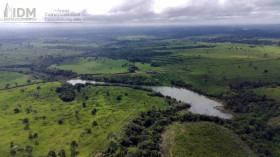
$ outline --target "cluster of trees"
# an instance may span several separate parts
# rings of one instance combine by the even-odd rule
[[[183,87],[188,89],[193,88],[193,85],[189,84],[186,84],[184,81],[180,80],[172,80],[171,83],[173,86]]]
[[[116,141],[112,141],[108,150],[105,154],[109,156],[111,155],[124,156],[160,156],[159,147],[161,140],[161,134],[165,127],[166,126],[175,121],[184,122],[209,121],[222,125],[232,130],[254,150],[259,156],[273,156],[278,147],[280,136],[280,127],[272,127],[266,124],[269,118],[279,116],[280,112],[279,110],[280,106],[276,101],[268,99],[264,96],[257,96],[250,88],[257,88],[269,85],[275,86],[280,84],[276,83],[261,83],[245,81],[245,82],[230,84],[231,92],[224,94],[216,97],[222,99],[227,103],[225,107],[229,110],[236,112],[235,119],[231,120],[223,120],[219,118],[210,116],[191,114],[193,113],[179,114],[177,112],[190,106],[181,104],[169,97],[165,97],[170,107],[164,110],[158,110],[154,109],[144,113],[141,113],[139,117],[133,120],[133,122],[126,127],[125,135],[120,139]],[[170,81],[174,85],[192,89],[193,87],[181,81]],[[150,95],[163,97],[161,94],[155,93],[150,91]]]
[[[260,40],[253,38],[248,38],[241,36],[224,36],[222,37],[218,37],[210,39],[205,40],[203,41],[212,42],[223,42],[240,43],[245,44],[262,45],[275,45],[279,43],[269,40]]]
[[[61,149],[57,155],[56,152],[54,150],[50,150],[47,155],[47,157],[66,157],[66,153],[64,149]]]
[[[138,62],[149,63],[151,62],[151,58],[157,56],[166,56],[171,54],[171,52],[164,52],[164,53],[151,50],[147,50],[135,49],[131,47],[127,48],[108,48],[100,50],[102,53],[99,54],[103,56],[101,57],[106,57],[114,59],[125,59],[131,62]]]
[[[77,73],[73,72],[69,70],[53,69],[40,69],[39,71],[44,73],[47,74],[51,75],[52,76],[64,76],[70,78],[74,78],[78,76]]]
[[[169,47],[155,48],[158,50],[171,50],[186,49],[190,49],[205,48],[213,48],[217,46],[211,45],[207,46],[209,45],[198,45],[196,46],[187,46],[173,47]]]
[[[58,92],[59,94],[60,99],[64,101],[65,102],[69,102],[74,100],[75,98],[75,87],[69,84],[62,84],[60,88],[59,86],[56,90],[57,94]]]
[[[116,141],[112,141],[106,153],[105,151],[105,156],[132,156],[136,157],[145,156],[157,157],[160,156],[161,133],[164,131],[165,127],[175,121],[182,122],[207,121],[211,121],[220,124],[226,124],[225,120],[215,117],[199,115],[190,113],[183,114],[178,114],[179,111],[184,110],[190,108],[190,104],[180,103],[171,98],[167,97],[167,101],[172,102],[168,108],[164,109],[157,109],[153,108],[153,109],[146,112],[140,113],[139,117],[135,118],[128,126],[125,130],[125,135]]]
[[[143,85],[156,86],[161,85],[161,84],[160,80],[156,79],[152,77],[143,76],[139,75],[135,75],[131,76],[130,75],[124,76],[103,76],[85,75],[81,75],[81,78],[85,80],[92,80],[104,82],[114,83],[118,83],[132,85]]]
[[[234,120],[231,124],[226,125],[237,134],[254,150],[255,150],[258,155],[263,156],[273,156],[279,147],[280,131],[280,127],[272,127],[267,124],[268,120],[273,117],[280,116],[280,104],[274,100],[268,99],[265,95],[261,96],[255,94],[252,90],[253,88],[257,88],[265,86],[271,86],[280,85],[277,83],[261,83],[245,81],[240,83],[230,84],[231,92],[223,95],[222,98],[225,102],[227,102],[225,107],[233,112],[237,113]]]

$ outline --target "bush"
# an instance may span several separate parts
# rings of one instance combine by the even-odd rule
[[[75,95],[74,88],[72,85],[68,84],[62,84],[62,86],[56,89],[56,92],[60,94],[59,95],[60,99],[64,101],[65,102],[69,102],[74,100],[75,99]]]
[[[92,126],[97,126],[98,125],[96,121],[93,121]]]
[[[91,112],[92,115],[95,115],[97,111],[97,109],[93,109]]]
[[[54,150],[50,150],[47,156],[48,157],[56,157],[56,154]]]
[[[58,123],[60,125],[64,124],[63,123],[63,120],[59,120]]]
[[[23,124],[28,124],[29,122],[28,118],[24,118],[23,120]]]
[[[61,157],[66,157],[66,154],[64,149],[62,149],[61,151],[60,149],[58,156]]]
[[[11,150],[10,153],[13,157],[14,156],[16,155],[16,151],[15,150]]]
[[[117,97],[118,102],[119,101],[122,100],[122,95],[121,95]]]
[[[15,114],[19,113],[21,111],[17,108],[15,108],[14,111]]]

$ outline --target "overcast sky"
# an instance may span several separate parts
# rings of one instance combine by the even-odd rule
[[[43,16],[44,12],[55,9],[67,9],[78,12],[82,11],[84,15],[84,24],[103,25],[164,25],[197,24],[201,24],[205,25],[212,24],[263,24],[277,23],[280,24],[280,0],[77,0],[73,1],[67,0],[1,0],[0,5],[0,14],[3,18],[4,9],[7,2],[17,7],[23,7],[36,8],[38,12],[38,16]]]

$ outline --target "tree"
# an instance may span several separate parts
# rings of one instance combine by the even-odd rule
[[[29,119],[28,118],[24,118],[23,120],[23,124],[28,124],[29,123]]]
[[[92,115],[95,115],[97,111],[97,109],[93,109],[91,112]]]
[[[87,134],[91,134],[92,132],[90,128],[86,128],[85,130]]]
[[[119,101],[122,100],[122,95],[121,95],[117,97],[118,102]]]
[[[76,140],[72,141],[70,145],[72,149],[73,148],[74,149],[78,147],[78,145],[76,141],[74,141]]]
[[[7,85],[6,83],[5,89],[8,89],[10,86],[9,82]]]
[[[56,157],[56,154],[54,150],[50,150],[48,153],[47,157]]]
[[[59,151],[58,156],[61,157],[66,157],[66,154],[64,149],[63,149]]]
[[[93,121],[92,126],[97,126],[98,125],[96,121]]]
[[[83,102],[83,108],[86,108],[86,102]]]
[[[26,124],[24,128],[24,130],[29,130],[29,124]]]
[[[16,155],[16,151],[15,150],[11,150],[10,153],[13,157],[14,156]]]
[[[129,70],[130,73],[134,73],[135,71],[139,69],[139,68],[134,65],[130,65],[128,70]]]
[[[25,151],[30,155],[31,155],[33,151],[33,147],[28,145],[28,147],[27,145]]]
[[[20,112],[21,111],[17,108],[15,108],[14,111],[15,114]]]
[[[38,133],[34,133],[33,138],[36,138],[34,139],[38,138]]]
[[[74,150],[76,149],[71,148],[70,152],[71,150],[71,157],[74,157],[78,155],[79,153],[79,151]]]
[[[56,90],[57,94],[58,92],[59,94],[60,99],[64,101],[65,102],[69,102],[74,100],[75,99],[75,95],[74,88],[72,85],[68,84],[62,84],[61,87],[57,88]]]
[[[30,132],[28,139],[29,137],[29,140],[32,140],[33,138],[33,136]]]
[[[118,145],[113,141],[111,141],[109,145],[109,147],[107,151],[108,152],[113,153],[118,149]]]
[[[60,119],[58,122],[59,125],[62,125],[63,124],[63,120]]]

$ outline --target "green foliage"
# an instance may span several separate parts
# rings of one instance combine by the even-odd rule
[[[46,156],[50,150],[55,150],[58,157],[60,150],[64,149],[66,156],[71,156],[71,152],[79,152],[78,156],[87,156],[108,150],[110,143],[116,137],[108,138],[108,135],[112,132],[118,137],[126,124],[130,122],[139,112],[148,110],[155,106],[158,108],[165,108],[167,105],[164,98],[148,96],[148,92],[125,87],[106,87],[92,86],[82,87],[79,92],[75,89],[76,95],[75,100],[68,102],[62,101],[59,97],[60,93],[56,93],[55,89],[62,86],[59,82],[52,83],[43,83],[39,85],[41,89],[37,90],[38,85],[34,85],[1,91],[0,92],[0,113],[3,117],[0,117],[1,128],[0,135],[2,137],[0,143],[0,153],[4,156],[10,156],[10,142],[13,141],[13,145],[17,147],[16,152],[16,156],[27,156],[28,154],[25,150],[27,146],[32,146],[32,156]],[[15,108],[22,110],[26,110],[26,108],[31,108],[30,113],[25,112],[13,113]],[[70,145],[72,141],[76,141],[79,146],[72,151]],[[125,93],[130,93],[123,97],[122,101],[115,100],[118,95],[125,95]],[[79,110],[79,117],[75,118],[75,110]],[[94,116],[90,112],[95,109],[98,110]],[[28,118],[28,124],[23,124],[24,118]],[[85,109],[81,104],[86,101],[87,106]],[[106,96],[108,91],[111,97]],[[84,100],[86,95],[89,100]],[[61,119],[63,124],[58,124]],[[32,137],[32,140],[29,140],[28,136]],[[23,152],[17,150],[24,149]],[[111,145],[113,149],[116,146]],[[36,95],[40,95],[38,99]]]
[[[218,125],[212,123],[206,122],[196,122],[194,123],[182,123],[184,124],[175,123],[167,127],[166,131],[163,135],[163,148],[164,156],[188,157],[189,156],[206,156],[210,157],[219,156],[236,156],[240,157],[255,156],[249,148],[245,145],[243,141],[242,141],[230,130]]]
[[[74,87],[72,85],[68,84],[62,84],[62,86],[56,89],[56,92],[60,94],[59,95],[60,99],[66,102],[70,102],[74,100],[75,98],[75,94]]]
[[[0,71],[0,89],[9,88],[15,87],[18,86],[26,85],[27,83],[27,81],[30,76],[30,75],[22,73],[13,72],[7,71]],[[40,82],[40,80],[39,79],[35,79],[31,81],[34,83]]]

